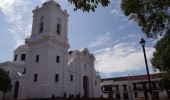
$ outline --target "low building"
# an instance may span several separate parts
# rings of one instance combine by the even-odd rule
[[[126,99],[132,100],[136,98],[142,98],[150,100],[151,99],[151,95],[150,94],[148,80],[147,75],[138,75],[134,76],[128,76],[120,77],[110,78],[102,79],[102,87],[101,87],[103,95],[103,98],[113,98],[123,100],[128,100]],[[152,90],[153,98],[157,100],[163,100],[170,99],[170,91],[163,91],[159,89],[158,81],[166,74],[162,73],[158,73],[156,74],[150,74]]]

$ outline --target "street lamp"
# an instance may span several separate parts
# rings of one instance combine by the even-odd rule
[[[149,72],[147,61],[146,57],[145,48],[145,42],[146,42],[142,37],[140,42],[139,42],[141,45],[143,49],[144,56],[146,67],[147,74],[148,80],[150,91],[151,96],[151,100],[153,100],[153,96],[152,91],[151,82]]]

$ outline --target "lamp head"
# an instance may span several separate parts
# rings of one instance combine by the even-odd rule
[[[145,46],[145,42],[146,42],[142,37],[140,42],[139,42],[143,48]]]

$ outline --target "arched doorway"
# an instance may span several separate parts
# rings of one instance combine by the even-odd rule
[[[84,94],[84,98],[88,98],[89,96],[89,81],[87,76],[84,76],[83,79],[83,84]]]
[[[19,87],[19,82],[17,80],[15,83],[14,95],[14,99],[17,99],[18,95]]]

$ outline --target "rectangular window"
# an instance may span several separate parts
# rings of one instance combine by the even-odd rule
[[[144,92],[144,95],[145,99],[148,99],[148,95],[147,92]]]
[[[56,56],[56,62],[59,63],[60,63],[60,56]]]
[[[36,57],[35,62],[39,62],[39,55],[36,55]]]
[[[169,100],[170,98],[170,91],[167,91],[167,94]]]
[[[42,22],[40,22],[39,27],[39,33],[42,33],[43,31],[44,23]]]
[[[73,81],[73,75],[70,75],[70,81]]]
[[[32,81],[37,82],[37,78],[38,74],[34,74],[34,80]]]
[[[95,85],[97,85],[97,80],[95,80]]]
[[[128,93],[123,93],[123,98],[126,100],[130,99],[129,98]]]
[[[155,90],[157,89],[156,82],[152,82],[152,89],[156,89]]]
[[[55,74],[55,82],[58,82],[59,80],[59,74]]]
[[[121,99],[121,98],[120,94],[116,94],[116,99]]]
[[[136,91],[137,90],[136,83],[134,83],[133,86],[133,90]]]
[[[153,92],[153,96],[154,100],[159,100],[159,92]]]
[[[57,24],[57,34],[60,35],[61,33],[61,25],[59,24]]]
[[[143,83],[143,89],[146,90],[147,88],[146,83]]]
[[[21,61],[25,61],[26,55],[27,54],[21,54]]]
[[[113,94],[108,94],[108,98],[113,98]]]
[[[138,92],[134,92],[135,99],[137,96],[138,98]]]
[[[84,65],[84,69],[88,68],[87,67],[86,62]]]
[[[117,84],[116,86],[116,90],[119,90],[119,86]]]
[[[14,58],[14,61],[17,61],[17,53]]]
[[[112,91],[112,86],[110,85],[106,85],[104,88],[104,90],[111,93]]]
[[[127,90],[126,85],[123,85],[124,90]]]

